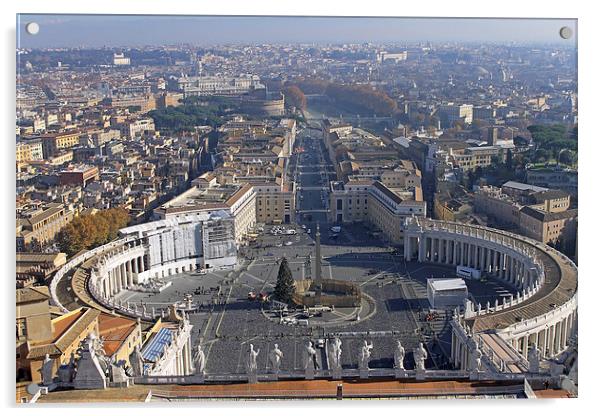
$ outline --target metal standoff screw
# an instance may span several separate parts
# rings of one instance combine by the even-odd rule
[[[39,29],[40,29],[39,25],[35,22],[29,22],[25,27],[27,33],[31,35],[35,35],[39,33]]]

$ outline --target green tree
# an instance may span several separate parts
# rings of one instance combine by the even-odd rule
[[[576,153],[573,152],[568,150],[564,150],[566,151],[562,151],[558,157],[558,161],[566,165],[572,165],[575,163],[576,157]]]
[[[541,149],[536,150],[534,156],[534,160],[537,162],[544,162],[548,161],[551,157],[552,155],[551,151],[548,150],[544,148],[539,148]]]
[[[275,299],[281,302],[291,304],[295,290],[295,285],[289,265],[287,260],[284,256],[281,260],[278,273],[276,287],[275,285],[274,295]]]

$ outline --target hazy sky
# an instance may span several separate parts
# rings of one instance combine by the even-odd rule
[[[172,16],[68,15],[17,15],[17,42],[20,47],[135,46],[186,43],[202,46],[224,43],[290,43],[301,42],[314,43],[375,42],[458,41],[541,43],[554,43],[576,46],[576,20],[532,19],[451,19],[411,18],[257,17]],[[23,27],[32,20],[40,25],[40,32],[34,36],[27,34]],[[561,26],[569,26],[575,35],[569,40],[562,40],[558,34]]]

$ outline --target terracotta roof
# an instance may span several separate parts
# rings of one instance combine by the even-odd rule
[[[564,211],[551,213],[535,209],[527,206],[528,207],[524,207],[519,211],[522,213],[543,222],[553,221],[575,217],[577,216],[577,210],[575,209]]]
[[[53,333],[55,341],[50,344],[32,346],[27,356],[28,359],[40,359],[44,357],[46,353],[53,355],[61,354],[83,333],[84,329],[90,325],[93,321],[97,319],[101,312],[95,309],[89,308],[81,308],[71,315],[69,314],[55,319],[56,322],[53,322],[54,329]]]
[[[535,394],[537,398],[545,399],[554,398],[552,399],[565,398],[571,398],[575,397],[568,392],[569,391],[558,389],[560,390],[554,389],[550,389],[546,390],[538,390],[534,391]]]
[[[123,344],[127,338],[136,328],[137,324],[136,320],[131,319],[120,316],[115,316],[105,313],[101,313],[99,317],[99,336],[104,338],[104,347],[105,353],[109,356],[113,355]]]
[[[547,200],[557,199],[561,199],[569,197],[568,193],[562,190],[554,189],[549,190],[535,193],[530,196],[536,202],[543,202]]]
[[[53,320],[53,339],[58,339],[65,331],[69,327],[75,322],[84,314],[85,310],[80,308],[61,317]]]
[[[336,399],[338,385],[342,385],[344,398],[356,397],[361,398],[403,397],[414,398],[453,397],[484,397],[488,395],[507,395],[511,397],[524,394],[523,383],[512,382],[470,381],[454,381],[450,380],[434,381],[393,381],[295,380],[291,381],[264,382],[255,384],[183,385],[166,384],[160,386],[134,385],[126,389],[112,388],[101,390],[55,390],[46,395],[41,396],[38,402],[89,402],[144,401],[152,387],[153,394],[159,396],[205,399],[230,398],[277,398],[282,399],[325,398]]]
[[[390,199],[397,204],[401,203],[403,201],[398,195],[393,192],[379,181],[375,181],[373,185],[382,192]]]
[[[233,205],[247,192],[252,188],[252,184],[246,183],[232,195],[227,199],[226,203],[229,207]]]

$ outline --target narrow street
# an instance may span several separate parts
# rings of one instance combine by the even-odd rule
[[[299,152],[295,154],[293,163],[291,164],[292,176],[296,184],[296,206],[297,222],[315,229],[315,224],[319,222],[322,227],[327,227],[329,205],[330,189],[329,184],[331,180],[335,179],[333,166],[328,157],[328,153],[322,138],[322,133],[319,129],[309,129],[300,130],[294,149]]]

